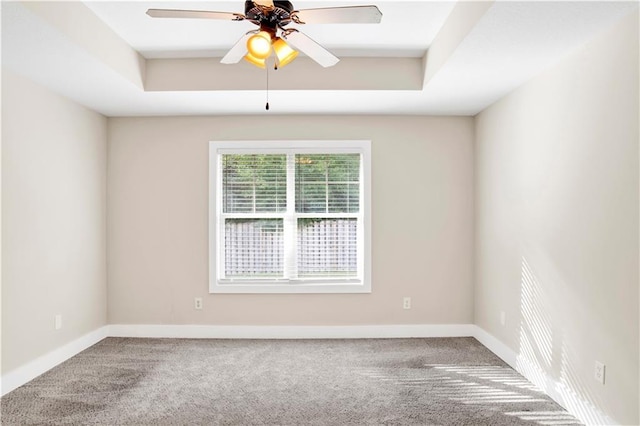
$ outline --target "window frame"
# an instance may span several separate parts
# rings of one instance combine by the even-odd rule
[[[209,150],[209,293],[371,293],[371,140],[317,141],[291,140],[293,141],[210,141]],[[222,178],[221,155],[226,154],[343,154],[361,154],[360,205],[358,235],[358,277],[331,279],[320,278],[316,279],[220,279],[224,256],[224,233],[220,231],[224,223],[222,209]],[[298,217],[353,217],[354,213],[297,213],[292,215],[296,221]],[[287,186],[287,205],[291,202],[295,203],[295,198],[289,201],[290,194],[295,194],[295,175],[292,181],[288,175]],[[272,215],[256,213],[256,218]],[[291,215],[289,207],[283,216]]]

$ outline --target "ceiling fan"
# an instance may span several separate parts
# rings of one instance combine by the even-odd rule
[[[245,1],[245,14],[236,13],[209,11],[161,9],[150,9],[145,13],[154,18],[181,18],[212,19],[236,21],[247,20],[260,27],[243,35],[220,61],[224,64],[234,64],[243,59],[261,68],[266,68],[266,63],[273,50],[275,57],[275,68],[284,66],[295,59],[299,50],[322,66],[327,68],[334,65],[340,60],[326,49],[306,35],[294,28],[285,28],[290,24],[329,24],[356,23],[361,24],[380,23],[382,15],[376,5],[321,8],[296,10],[290,1],[268,0]]]

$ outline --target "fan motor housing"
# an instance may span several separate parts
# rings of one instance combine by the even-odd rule
[[[245,1],[245,15],[246,19],[261,27],[264,26],[274,28],[286,25],[291,22],[291,14],[294,10],[292,3],[289,1],[283,1],[273,0],[274,8],[268,7],[269,8],[258,6],[252,1]]]

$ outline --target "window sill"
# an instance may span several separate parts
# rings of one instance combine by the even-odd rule
[[[301,281],[281,283],[276,282],[244,281],[219,281],[210,287],[210,293],[235,294],[322,294],[371,293],[371,288],[358,280],[349,280],[347,281]]]

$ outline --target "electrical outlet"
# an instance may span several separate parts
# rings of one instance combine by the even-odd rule
[[[202,310],[203,308],[203,302],[202,298],[198,297],[197,296],[194,300],[194,308],[197,310]]]
[[[606,367],[604,363],[597,361],[595,361],[594,377],[600,384],[604,385],[605,383],[605,373]]]
[[[500,314],[500,322],[502,326],[505,326],[506,322],[506,313],[503,311],[501,311]]]
[[[56,316],[55,314],[54,325],[55,330],[60,330],[62,327],[62,316],[61,314],[57,314]]]
[[[404,297],[403,300],[403,309],[407,310],[410,309],[411,309],[411,298],[409,297]]]

